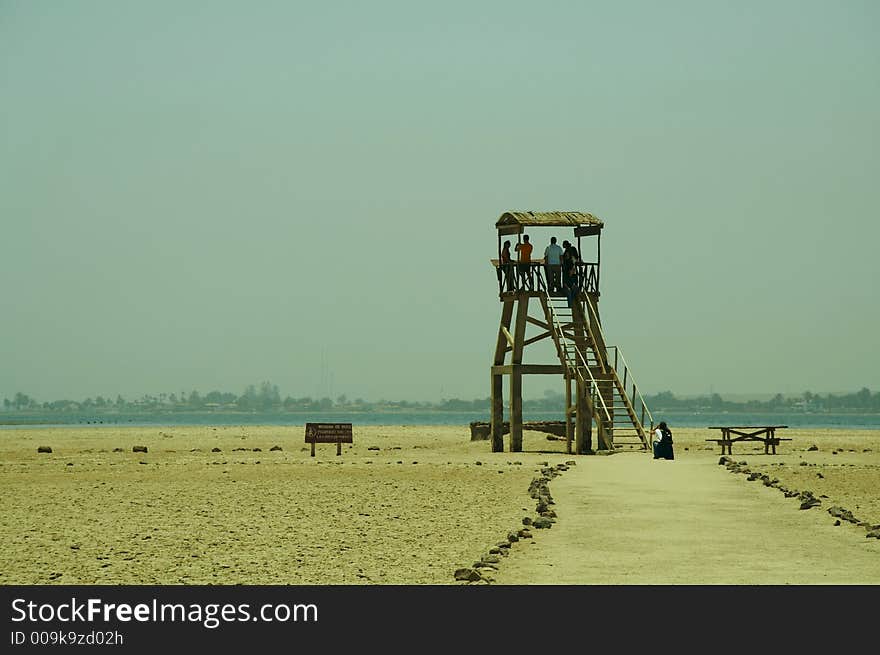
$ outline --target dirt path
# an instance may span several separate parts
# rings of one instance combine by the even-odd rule
[[[549,483],[559,520],[550,530],[535,530],[535,539],[518,542],[500,565],[494,584],[880,584],[880,540],[865,538],[865,529],[845,523],[835,527],[824,506],[802,511],[796,498],[785,498],[780,491],[731,473],[717,463],[718,457],[684,457],[672,462],[652,460],[647,454],[623,453],[608,457],[578,458],[578,464]]]

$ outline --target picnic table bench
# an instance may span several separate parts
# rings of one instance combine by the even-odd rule
[[[776,437],[776,430],[788,428],[785,424],[774,426],[710,426],[709,429],[721,430],[722,434],[721,438],[705,439],[721,444],[721,454],[732,454],[732,443],[743,441],[759,441],[764,443],[764,453],[769,455],[772,448],[772,454],[776,454],[776,447],[782,440],[792,440],[788,438]]]

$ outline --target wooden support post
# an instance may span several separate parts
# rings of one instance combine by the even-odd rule
[[[512,367],[510,378],[511,409],[510,414],[510,452],[522,452],[522,373],[521,369],[529,302],[529,294],[518,294],[517,301],[517,309],[513,335],[514,341],[511,361]]]
[[[585,421],[583,429],[584,431],[583,439],[584,449],[583,454],[588,454],[592,452],[592,430],[594,410],[593,404],[591,400],[591,390],[589,386],[587,386],[585,395],[583,401],[585,409]]]
[[[571,379],[567,374],[565,377],[565,398],[565,419],[566,441],[566,447],[567,453],[572,454],[572,424],[570,411],[571,405]]]
[[[342,443],[341,441],[337,441],[337,453],[336,451],[337,456],[341,456],[342,454]]]
[[[503,380],[502,375],[493,371],[491,377],[491,431],[490,436],[492,452],[503,452]],[[500,366],[504,365],[507,350],[509,330],[513,314],[514,302],[511,298],[503,301],[501,318],[493,361],[493,366]]]
[[[592,418],[587,408],[586,395],[589,393],[588,386],[578,377],[576,388],[576,413],[575,436],[575,452],[578,454],[587,454],[589,450],[586,443],[587,433],[591,426]]]
[[[492,452],[503,452],[503,376],[500,374],[491,374],[491,431],[490,435]]]
[[[518,366],[514,366],[514,370],[510,375],[510,401],[511,405],[510,416],[510,452],[521,452],[523,439],[522,428],[522,375]]]

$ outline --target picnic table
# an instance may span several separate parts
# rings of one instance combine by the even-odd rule
[[[776,454],[776,448],[782,440],[792,440],[788,438],[781,438],[776,436],[776,430],[789,428],[785,425],[776,425],[774,426],[710,426],[708,429],[721,430],[722,436],[718,438],[706,439],[721,444],[721,454],[732,454],[732,443],[743,441],[759,441],[764,443],[764,453],[769,455],[772,448],[772,454]]]

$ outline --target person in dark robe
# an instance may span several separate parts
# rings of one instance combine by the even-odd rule
[[[664,420],[662,421],[653,432],[653,459],[659,459],[674,460],[673,440],[671,431]]]
[[[568,302],[568,307],[571,307],[578,291],[577,278],[577,265],[579,257],[577,250],[574,246],[567,241],[563,241],[562,271],[562,286]]]

